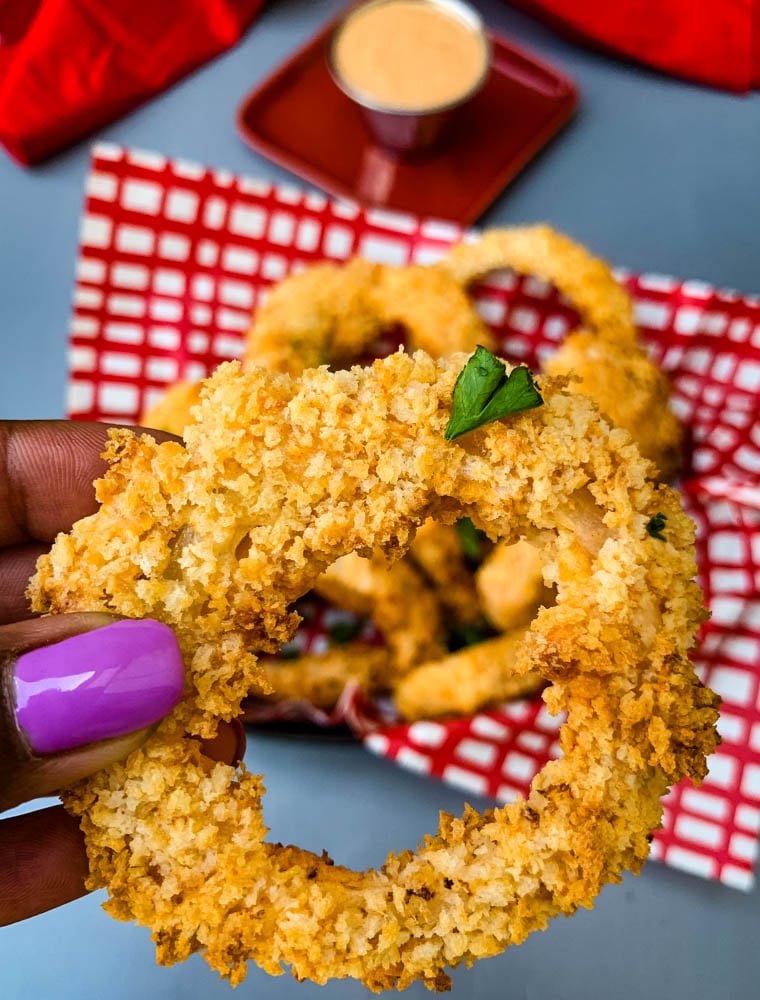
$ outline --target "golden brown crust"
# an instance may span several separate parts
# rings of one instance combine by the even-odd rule
[[[247,340],[243,366],[259,366],[296,375],[306,368],[326,365],[343,368],[373,354],[372,349],[380,334],[399,325],[405,330],[410,351],[421,349],[437,358],[458,351],[472,352],[479,343],[489,347],[494,339],[459,284],[441,270],[417,265],[394,267],[355,258],[344,264],[315,265],[277,284],[256,314]]]
[[[459,244],[437,265],[464,287],[484,278],[493,271],[511,268],[523,275],[534,275],[548,281],[568,297],[580,314],[582,325],[619,343],[635,344],[636,338],[632,303],[627,293],[617,281],[606,263],[590,254],[584,247],[546,225],[537,225],[489,229],[473,241]]]
[[[443,655],[443,626],[437,600],[414,566],[405,560],[399,560],[389,567],[382,551],[367,559],[353,553],[344,556],[326,570],[315,583],[314,590],[337,606],[358,615],[370,616],[384,637],[390,653],[385,673],[373,673],[376,690],[388,690],[417,663]]]
[[[408,721],[452,715],[469,715],[483,706],[516,699],[531,697],[540,691],[544,683],[536,672],[520,673],[517,667],[516,653],[525,636],[522,629],[499,635],[452,653],[438,661],[427,662],[411,671],[398,682],[394,694],[394,701],[402,717]]]
[[[579,331],[567,337],[557,352],[544,363],[544,370],[552,376],[575,375],[579,380],[571,383],[571,390],[590,396],[614,424],[629,431],[643,455],[656,465],[663,480],[670,481],[678,472],[683,444],[683,427],[668,406],[670,387],[669,379],[649,358],[643,349],[635,346],[620,346],[585,331]]]
[[[200,383],[193,383],[185,381],[180,381],[170,386],[158,402],[142,414],[140,422],[143,427],[170,432],[178,436],[182,436],[185,428],[191,421],[193,408],[198,402],[200,398]]]
[[[590,396],[616,424],[630,431],[644,455],[656,464],[664,481],[674,478],[680,462],[683,431],[678,420],[668,407],[670,388],[667,377],[650,360],[638,342],[632,301],[605,263],[562,234],[544,225],[537,225],[488,230],[474,242],[459,244],[437,265],[465,286],[497,269],[512,268],[522,274],[535,275],[554,284],[579,311],[582,328],[570,334],[553,357],[544,362],[543,369],[551,375],[578,375],[574,390]]]
[[[583,321],[594,330],[572,333],[544,366],[547,373],[575,375],[571,390],[590,395],[616,424],[630,431],[645,456],[654,461],[666,481],[676,474],[681,452],[682,428],[668,408],[669,381],[637,346],[631,301],[606,265],[570,239],[543,225],[486,231],[476,242],[455,247],[439,266],[396,268],[361,260],[313,266],[277,285],[257,314],[246,345],[245,363],[297,374],[306,367],[327,363],[341,367],[369,353],[378,333],[400,323],[407,329],[411,345],[422,347],[435,357],[489,343],[489,334],[466,297],[463,287],[496,267],[508,266],[552,281],[579,306]],[[513,548],[502,547],[479,573],[477,591],[452,526],[434,525],[419,532],[411,551],[443,609],[458,623],[476,622],[483,614],[495,627],[506,630],[528,623],[538,606],[551,600],[542,580],[540,560],[525,542]],[[355,556],[342,560],[347,564],[315,587],[341,607],[374,617],[395,652],[383,687],[388,688],[411,667],[431,658],[440,672],[440,617],[427,586],[419,581],[419,601],[413,602],[401,567],[384,582]],[[199,390],[181,382],[143,421],[149,426],[161,425],[181,434]],[[457,676],[467,691],[482,690],[482,677],[463,678],[468,662],[474,671],[482,661],[478,655],[456,659]],[[364,676],[360,663],[350,670],[343,654],[334,666],[324,663],[333,690],[341,668],[349,675]],[[303,688],[313,685],[314,662],[304,664]],[[291,690],[300,668],[291,664],[285,677]],[[370,578],[378,584],[375,594],[360,585]]]
[[[310,267],[276,285],[257,312],[246,342],[244,365],[297,375],[307,368],[326,364],[338,369],[368,358],[382,333],[401,326],[412,350],[422,348],[435,358],[458,351],[473,351],[478,344],[491,345],[493,338],[460,285],[441,270],[414,265],[394,267],[355,258],[344,264],[323,264]],[[328,688],[339,693],[335,681],[342,671],[347,677],[372,677],[369,691],[387,691],[415,664],[443,656],[441,612],[432,590],[407,561],[385,569],[382,557],[370,562],[352,553],[327,570],[315,585],[316,591],[341,608],[371,617],[386,639],[392,656],[386,658],[386,672],[367,675],[360,663],[350,664],[350,651],[323,665],[331,680]],[[312,686],[319,661],[316,657],[303,665],[303,687]],[[291,663],[283,676],[289,690],[296,690],[301,667]],[[268,675],[277,690],[277,673],[273,668]]]
[[[30,586],[37,611],[105,609],[162,619],[175,628],[187,662],[187,692],[182,702],[135,755],[68,790],[65,804],[83,822],[91,868],[90,886],[108,886],[110,913],[151,927],[161,962],[171,963],[197,951],[234,984],[244,979],[248,958],[275,974],[287,964],[298,978],[356,977],[372,989],[408,986],[414,979],[445,989],[447,967],[468,963],[521,941],[555,915],[591,905],[603,884],[641,866],[661,816],[660,795],[684,774],[701,781],[715,743],[716,699],[697,679],[687,654],[704,611],[694,578],[693,527],[671,489],[657,485],[626,432],[609,427],[589,400],[544,379],[544,406],[486,426],[453,443],[444,439],[453,385],[466,357],[441,360],[397,354],[364,369],[333,373],[311,369],[296,380],[224,364],[206,387],[198,422],[187,431],[187,447],[114,433],[111,469],[98,486],[102,509],[58,539]],[[449,523],[463,515],[494,537],[534,536],[544,549],[547,579],[558,587],[557,604],[541,610],[514,656],[518,673],[534,669],[550,682],[543,696],[551,712],[569,711],[559,739],[564,754],[536,776],[528,799],[479,815],[447,816],[416,853],[391,854],[381,869],[357,874],[306,851],[264,842],[260,778],[205,759],[185,733],[211,734],[218,718],[238,714],[240,698],[261,678],[252,651],[270,651],[296,627],[288,608],[326,566],[350,550],[403,552],[418,525],[431,515]],[[667,516],[665,542],[650,536],[645,524],[658,511]]]

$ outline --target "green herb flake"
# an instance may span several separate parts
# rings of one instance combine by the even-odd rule
[[[506,365],[485,348],[479,345],[457,378],[453,391],[451,415],[445,434],[446,440],[452,440],[474,429],[512,414],[543,405],[543,400],[528,368],[524,366],[517,366],[507,376]]]
[[[449,629],[447,637],[447,644],[450,651],[454,652],[460,649],[480,644],[490,638],[494,637],[496,633],[486,620],[483,618],[477,621],[455,625]]]
[[[646,523],[646,530],[650,536],[659,540],[667,541],[663,532],[667,518],[663,513],[658,512]]]
[[[333,622],[327,629],[328,635],[331,643],[335,645],[345,645],[360,635],[364,627],[364,622],[361,618],[354,620],[341,620]]]
[[[290,643],[292,644],[286,644],[282,646],[278,654],[280,659],[284,661],[289,660],[295,660],[300,658],[302,654],[301,650],[297,645]]]
[[[482,556],[482,545],[485,539],[485,533],[476,528],[472,521],[468,518],[462,518],[456,522],[455,526],[463,554],[469,560],[474,563],[479,563]]]

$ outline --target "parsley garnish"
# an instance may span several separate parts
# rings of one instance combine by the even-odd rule
[[[666,541],[663,531],[667,517],[663,513],[658,512],[646,523],[646,530],[651,537],[664,541]]]
[[[328,627],[327,631],[331,643],[337,645],[345,645],[360,635],[364,627],[364,621],[361,619],[353,620],[339,620],[334,622]]]
[[[468,561],[477,564],[480,562],[482,554],[482,545],[485,539],[485,533],[475,527],[472,521],[468,518],[461,518],[455,524],[461,548],[464,555]]]
[[[506,365],[485,348],[479,345],[457,378],[453,391],[451,416],[445,432],[446,439],[451,440],[476,428],[506,416],[542,405],[543,400],[527,367],[517,366],[507,376]]]
[[[483,617],[477,621],[455,625],[448,630],[447,643],[449,650],[453,652],[457,650],[475,645],[495,636],[495,631]]]

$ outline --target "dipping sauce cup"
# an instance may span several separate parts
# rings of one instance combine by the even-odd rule
[[[334,30],[328,54],[329,68],[336,85],[359,107],[378,143],[387,149],[403,154],[423,152],[438,144],[453,116],[460,113],[482,87],[490,71],[491,49],[481,18],[473,8],[459,0],[371,0],[350,10]]]

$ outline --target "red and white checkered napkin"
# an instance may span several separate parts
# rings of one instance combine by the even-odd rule
[[[175,379],[205,377],[220,361],[239,355],[251,314],[268,286],[308,262],[360,255],[390,263],[431,262],[462,234],[449,224],[329,202],[325,197],[114,146],[97,147],[88,179],[71,334],[68,410],[73,418],[131,422]],[[684,782],[667,796],[664,825],[653,843],[653,855],[672,865],[744,890],[751,888],[760,832],[760,597],[760,298],[719,291],[701,282],[625,274],[620,276],[635,299],[640,327],[654,357],[674,378],[674,406],[692,431],[692,447],[682,485],[687,509],[699,526],[698,561],[712,619],[704,629],[696,659],[706,682],[724,698],[720,727],[724,744],[711,760],[710,776],[699,790]],[[540,703],[519,703],[457,721],[395,725],[348,691],[342,706],[343,716],[370,749],[420,773],[438,777],[470,792],[503,799],[526,792],[532,776],[557,751],[558,724]],[[533,365],[556,346],[573,324],[573,312],[555,291],[538,280],[508,275],[497,278],[477,292],[481,313],[503,339],[505,354]]]

